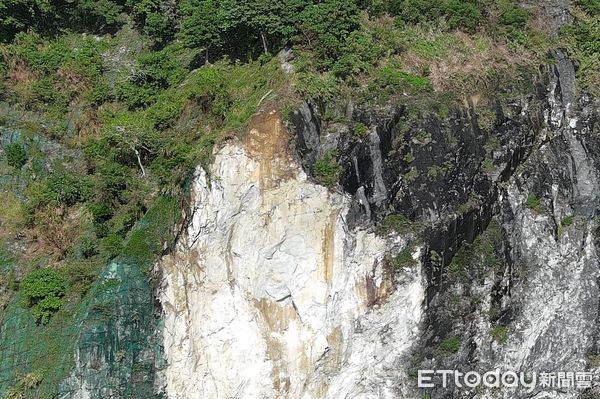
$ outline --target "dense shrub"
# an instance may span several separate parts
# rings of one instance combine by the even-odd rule
[[[5,42],[10,40],[21,32],[28,31],[46,32],[52,34],[66,28],[84,32],[107,32],[114,31],[122,22],[120,16],[123,9],[123,1],[101,0],[84,0],[73,2],[34,0],[14,0],[10,1],[3,1],[0,5],[0,40]]]
[[[492,329],[491,334],[494,340],[501,344],[505,344],[508,340],[508,332],[506,327],[504,326],[497,326]]]
[[[444,10],[448,17],[448,25],[452,28],[464,28],[471,31],[474,31],[482,21],[482,14],[480,10],[474,2],[462,0],[448,0]]]
[[[340,167],[337,162],[337,153],[334,151],[330,151],[322,157],[318,159],[315,163],[314,168],[314,172],[316,177],[320,182],[326,186],[331,188],[335,186],[338,182],[341,171]]]
[[[438,0],[389,0],[387,4],[387,11],[396,16],[398,20],[407,23],[419,23],[438,18],[444,13],[443,5],[444,3]]]
[[[13,167],[19,170],[27,161],[27,156],[26,152],[24,148],[21,144],[17,143],[11,143],[6,146],[5,151],[6,156],[8,165]]]
[[[576,2],[579,5],[587,12],[591,15],[596,15],[600,14],[600,0],[580,0]]]
[[[61,308],[64,302],[63,298],[66,293],[67,286],[66,281],[62,274],[54,269],[45,268],[36,270],[27,275],[20,284],[20,289],[22,300],[24,305],[32,310],[32,314],[38,323],[46,324],[52,315]]]
[[[33,206],[41,207],[46,205],[59,206],[71,206],[78,202],[84,201],[90,193],[86,179],[82,176],[77,175],[66,171],[52,173],[42,181],[34,185],[30,186],[29,194],[32,200]]]

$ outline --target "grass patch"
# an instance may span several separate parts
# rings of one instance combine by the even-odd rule
[[[530,209],[536,213],[541,213],[542,209],[542,204],[540,198],[533,194],[532,194],[530,195],[529,195],[526,201],[526,206]]]
[[[396,271],[400,271],[407,268],[411,268],[415,266],[417,262],[413,257],[414,248],[410,247],[405,249],[395,256],[390,256],[388,259],[390,263]]]
[[[500,259],[496,256],[496,249],[502,245],[502,236],[500,227],[495,221],[491,221],[484,232],[479,235],[471,244],[465,242],[454,256],[448,268],[448,275],[452,281],[465,281],[469,278],[470,272],[474,266],[480,265],[485,270],[493,269],[497,268],[500,263]]]
[[[331,150],[315,162],[314,169],[315,176],[319,182],[329,188],[334,188],[338,181],[341,171],[341,169],[337,162],[337,151]]]
[[[434,166],[430,166],[427,170],[427,175],[431,180],[435,179],[446,171],[445,170],[444,168],[438,165],[432,165]]]
[[[566,229],[574,223],[574,216],[567,216],[563,218],[562,218],[559,226],[558,227],[557,235],[559,236],[563,234],[565,230]]]
[[[365,137],[368,133],[368,127],[364,124],[360,122],[358,122],[354,125],[353,130],[353,134],[355,138],[361,139]]]
[[[460,349],[461,345],[461,341],[460,337],[456,336],[452,336],[445,339],[440,342],[438,346],[437,351],[441,356],[449,356],[457,353]]]
[[[416,168],[415,167],[411,167],[410,170],[403,175],[404,178],[407,183],[410,183],[415,181],[418,173]]]
[[[482,164],[482,169],[487,173],[491,173],[495,171],[496,170],[496,166],[494,165],[493,160],[489,158],[485,158]]]
[[[404,161],[408,163],[412,163],[415,159],[414,155],[413,154],[409,152],[410,153],[405,154],[403,158]]]
[[[574,216],[565,216],[561,221],[561,227],[567,227],[572,225],[574,221]]]
[[[403,215],[387,215],[383,220],[380,225],[378,229],[379,234],[383,235],[392,233],[403,234],[416,233],[421,227],[420,223],[412,221]]]
[[[491,330],[491,335],[493,339],[497,342],[501,344],[505,344],[506,343],[508,339],[508,335],[507,328],[503,326],[497,326]]]

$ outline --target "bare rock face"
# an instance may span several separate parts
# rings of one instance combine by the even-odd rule
[[[308,105],[296,114],[295,131],[298,155],[289,149],[290,137],[279,112],[267,108],[251,120],[244,141],[231,141],[218,152],[209,170],[197,169],[192,192],[192,217],[174,252],[164,257],[157,266],[163,279],[157,295],[163,307],[165,369],[161,372],[168,398],[466,398],[576,398],[595,392],[539,386],[533,390],[450,387],[418,388],[415,376],[418,369],[477,371],[481,373],[497,368],[517,372],[597,372],[599,291],[598,230],[597,212],[600,202],[597,104],[576,92],[573,64],[557,55],[558,62],[540,77],[535,96],[497,108],[494,124],[482,129],[477,108],[460,110],[446,120],[427,117],[405,132],[405,146],[397,148],[403,109],[392,110],[386,119],[360,111],[355,116],[370,128],[360,141],[332,132],[320,137],[318,113]],[[342,192],[333,192],[313,182],[309,176],[315,160],[332,145],[340,155]],[[374,234],[372,226],[391,212],[407,214],[421,226],[418,234],[408,232],[384,237]],[[416,266],[393,270],[388,257],[410,248]],[[501,145],[489,145],[492,134]],[[415,156],[407,165],[405,153]]]
[[[229,143],[218,152],[209,172],[198,168],[192,191],[193,215],[185,235],[180,239],[175,253],[164,257],[158,265],[163,276],[159,297],[164,311],[164,349],[168,366],[163,372],[168,398],[298,398],[395,397],[393,385],[406,378],[404,370],[395,366],[414,340],[422,314],[424,291],[419,264],[395,281],[383,257],[387,252],[401,249],[406,243],[399,239],[388,243],[368,230],[349,229],[345,219],[350,203],[350,196],[332,192],[310,181],[288,149],[289,136],[277,111],[266,110],[254,117],[249,126],[246,141]],[[413,257],[420,257],[418,247]]]
[[[406,109],[391,109],[383,116],[366,109],[355,109],[352,118],[368,127],[365,136],[353,137],[343,125],[322,130],[317,108],[305,104],[292,118],[298,153],[289,150],[290,137],[278,111],[268,108],[251,119],[244,141],[231,141],[218,152],[209,170],[197,169],[191,195],[192,217],[174,252],[157,263],[163,281],[157,293],[163,309],[165,369],[161,371],[168,398],[436,398],[580,398],[598,394],[597,387],[587,390],[538,386],[529,393],[520,388],[417,387],[417,369],[473,371],[556,372],[591,372],[600,380],[598,218],[600,199],[599,104],[576,90],[574,65],[558,51],[556,64],[541,72],[531,96],[493,107],[493,122],[484,123],[486,112],[472,104],[443,118],[426,114],[407,125]],[[332,149],[339,153],[340,191],[331,191],[311,181],[315,160]],[[380,237],[372,228],[390,214],[405,215],[419,230]],[[392,269],[390,257],[408,249],[416,265]]]

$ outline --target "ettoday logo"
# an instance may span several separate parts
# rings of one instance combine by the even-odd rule
[[[528,373],[522,372],[507,371],[501,372],[499,368],[483,373],[475,371],[462,372],[458,370],[418,370],[418,388],[432,388],[439,387],[446,388],[452,385],[458,388],[474,388],[482,386],[490,388],[522,388],[528,393],[533,392],[536,388],[551,389],[585,389],[593,387],[594,375],[590,372],[583,371],[581,372],[543,372],[539,373],[535,372]]]

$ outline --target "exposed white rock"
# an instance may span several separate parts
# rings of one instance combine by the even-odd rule
[[[193,216],[187,232],[179,241],[176,252],[162,259],[158,266],[164,278],[159,296],[164,312],[164,346],[168,367],[163,371],[168,398],[392,398],[405,377],[402,370],[394,365],[416,339],[424,295],[420,266],[407,271],[394,288],[393,277],[382,261],[388,249],[383,239],[365,230],[349,230],[345,222],[350,199],[311,182],[284,149],[288,139],[277,113],[271,112],[251,124],[247,142],[226,144],[218,153],[210,170],[210,181],[203,169],[198,169],[192,190]]]

